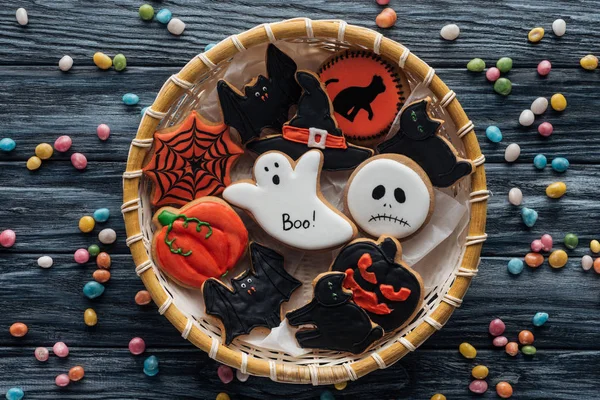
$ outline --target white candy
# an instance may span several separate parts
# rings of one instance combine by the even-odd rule
[[[537,99],[533,101],[530,108],[532,112],[536,115],[540,115],[544,113],[547,109],[548,105],[548,100],[544,97],[538,97]]]
[[[168,31],[172,34],[177,36],[181,35],[184,31],[186,26],[184,22],[181,20],[177,18],[172,18],[169,22],[167,26]]]
[[[20,25],[24,26],[28,24],[28,15],[26,9],[22,8],[18,8],[16,12],[16,19]]]
[[[512,143],[506,148],[505,153],[505,160],[508,162],[513,162],[517,160],[520,154],[520,147],[517,143]]]
[[[535,117],[534,113],[531,110],[527,109],[528,110],[523,110],[519,118],[519,123],[523,126],[530,126],[534,123]]]
[[[39,258],[38,258],[37,262],[39,267],[44,268],[50,268],[53,264],[53,260],[51,257],[47,256],[43,256]]]
[[[460,28],[455,24],[448,24],[443,27],[440,32],[441,37],[446,40],[452,41],[456,39],[459,36],[460,32]]]
[[[236,370],[236,375],[237,379],[241,382],[245,382],[248,380],[249,376],[248,374],[244,373],[243,374],[240,370]]]
[[[107,228],[99,232],[98,237],[99,241],[104,244],[111,244],[115,242],[116,240],[116,233],[113,229]]]
[[[508,196],[509,202],[513,205],[517,206],[521,205],[523,197],[522,192],[520,189],[515,187],[510,190]]]
[[[61,71],[65,71],[65,72],[71,69],[73,64],[73,60],[71,56],[65,55],[60,60],[58,64]]]
[[[581,260],[581,264],[583,269],[586,270],[586,271],[591,269],[593,265],[593,261],[592,257],[588,255],[584,255]]]
[[[552,27],[554,34],[559,37],[564,35],[566,31],[566,22],[562,19],[558,19],[553,22]]]

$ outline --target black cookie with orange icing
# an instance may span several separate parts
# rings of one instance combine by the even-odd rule
[[[345,272],[347,276],[342,286],[353,291],[353,301],[365,310],[373,322],[381,326],[387,333],[398,329],[409,323],[419,310],[424,297],[424,289],[420,275],[402,261],[402,252],[400,243],[394,238],[386,236],[381,236],[378,241],[363,239],[356,240],[343,248],[332,264],[331,270]]]

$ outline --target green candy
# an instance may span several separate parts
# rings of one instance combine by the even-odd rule
[[[506,73],[510,71],[511,70],[513,65],[513,61],[511,58],[507,57],[502,57],[497,61],[496,66],[502,73]]]
[[[100,253],[100,249],[98,245],[93,244],[88,247],[88,253],[91,255],[89,256],[95,257]]]
[[[121,71],[125,69],[127,65],[126,58],[123,54],[117,54],[113,59],[113,65],[116,71]]]
[[[564,243],[567,248],[572,250],[576,248],[578,244],[578,238],[575,234],[571,233],[569,233],[565,235],[564,239]]]
[[[485,61],[479,58],[474,58],[467,64],[467,68],[469,71],[476,72],[482,72],[485,68],[486,66]]]
[[[139,7],[139,15],[142,20],[148,21],[153,19],[154,15],[154,10],[152,6],[148,4],[145,4]]]
[[[535,347],[530,345],[526,345],[522,347],[521,351],[526,355],[531,356],[535,355],[537,351]]]
[[[512,84],[510,80],[506,78],[499,78],[494,84],[494,89],[496,93],[506,96],[510,94],[512,89]]]

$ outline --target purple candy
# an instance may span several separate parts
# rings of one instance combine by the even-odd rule
[[[220,365],[217,370],[218,376],[222,382],[226,384],[230,383],[233,379],[234,378],[234,374],[232,368],[228,366],[224,365]]]
[[[488,383],[484,380],[473,380],[469,386],[469,390],[474,393],[478,394],[482,394],[486,392],[488,388]]]
[[[493,336],[499,336],[503,334],[501,333],[504,333],[506,327],[504,323],[501,319],[497,318],[493,320],[492,320],[489,325],[489,333]]]

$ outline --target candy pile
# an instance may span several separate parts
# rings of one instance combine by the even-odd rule
[[[93,61],[95,65],[99,68],[103,70],[107,70],[114,66],[115,70],[120,72],[126,69],[127,64],[126,57],[122,54],[116,54],[112,60],[109,56],[102,52],[96,52],[93,56]]]
[[[508,57],[502,57],[496,62],[496,66],[489,68],[486,72],[487,81],[494,82],[494,90],[499,94],[506,96],[510,94],[512,90],[512,84],[510,80],[501,76],[501,74],[510,72],[513,66],[513,60]],[[467,63],[467,70],[474,72],[482,72],[486,69],[486,64],[484,60],[480,58],[474,58]]]
[[[177,18],[172,18],[172,12],[168,9],[164,8],[160,10],[155,15],[155,10],[151,5],[147,4],[143,4],[139,9],[139,15],[142,20],[147,21],[152,21],[155,17],[158,22],[162,24],[167,24],[167,28],[170,33],[177,36],[181,35],[184,31],[186,26],[184,22]]]

